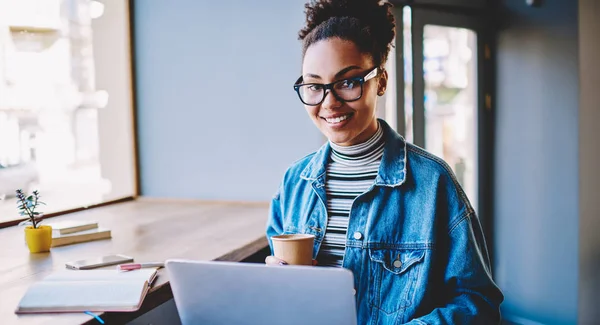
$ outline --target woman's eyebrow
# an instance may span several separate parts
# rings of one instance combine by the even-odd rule
[[[360,69],[358,70],[362,69],[361,67],[357,66],[349,66],[345,68],[336,73],[334,77],[337,78],[338,78],[350,71]],[[306,79],[310,78],[320,80],[322,79],[321,76],[320,76],[316,74],[308,73],[303,77]]]
[[[309,78],[321,80],[322,78],[318,75],[309,73],[305,75],[304,78],[307,79]]]
[[[361,67],[357,66],[349,66],[341,70],[337,73],[335,74],[335,78],[341,77],[343,75],[350,71],[360,69],[358,70],[362,69]]]

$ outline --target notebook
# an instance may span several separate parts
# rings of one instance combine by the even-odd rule
[[[83,231],[66,234],[60,234],[53,231],[52,240],[52,247],[56,247],[61,246],[78,243],[111,238],[111,230],[104,228],[96,228]]]
[[[30,286],[20,301],[15,312],[19,314],[30,313],[63,312],[80,312],[89,311],[103,312],[107,311],[124,312],[135,311],[139,309],[149,289],[157,274],[157,268],[149,268],[125,272],[114,270],[91,270],[77,271],[67,270],[57,272]]]
[[[82,231],[98,228],[98,223],[95,221],[70,220],[66,221],[62,221],[53,223],[48,223],[48,225],[52,227],[52,231],[62,235]]]

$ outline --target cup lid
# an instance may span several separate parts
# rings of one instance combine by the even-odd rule
[[[286,241],[301,240],[310,239],[315,238],[315,236],[311,234],[286,234],[282,235],[276,235],[271,237],[272,240]]]

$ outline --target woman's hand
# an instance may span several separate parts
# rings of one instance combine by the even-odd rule
[[[279,266],[288,265],[288,263],[283,260],[278,258],[274,256],[267,256],[265,260],[265,264],[275,266]],[[315,266],[317,265],[317,261],[316,260],[312,260],[312,265]]]
[[[288,263],[274,256],[267,256],[265,260],[265,264],[270,265],[287,265]]]

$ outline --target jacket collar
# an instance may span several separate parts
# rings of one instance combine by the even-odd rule
[[[397,133],[384,121],[379,119],[380,126],[383,128],[383,135],[385,140],[384,151],[379,169],[378,174],[375,180],[375,185],[392,187],[399,186],[405,182],[406,178],[407,165],[406,156],[406,141]],[[331,152],[331,147],[328,141],[316,152],[303,171],[300,176],[303,179],[313,181],[321,179],[325,176],[327,163]]]

